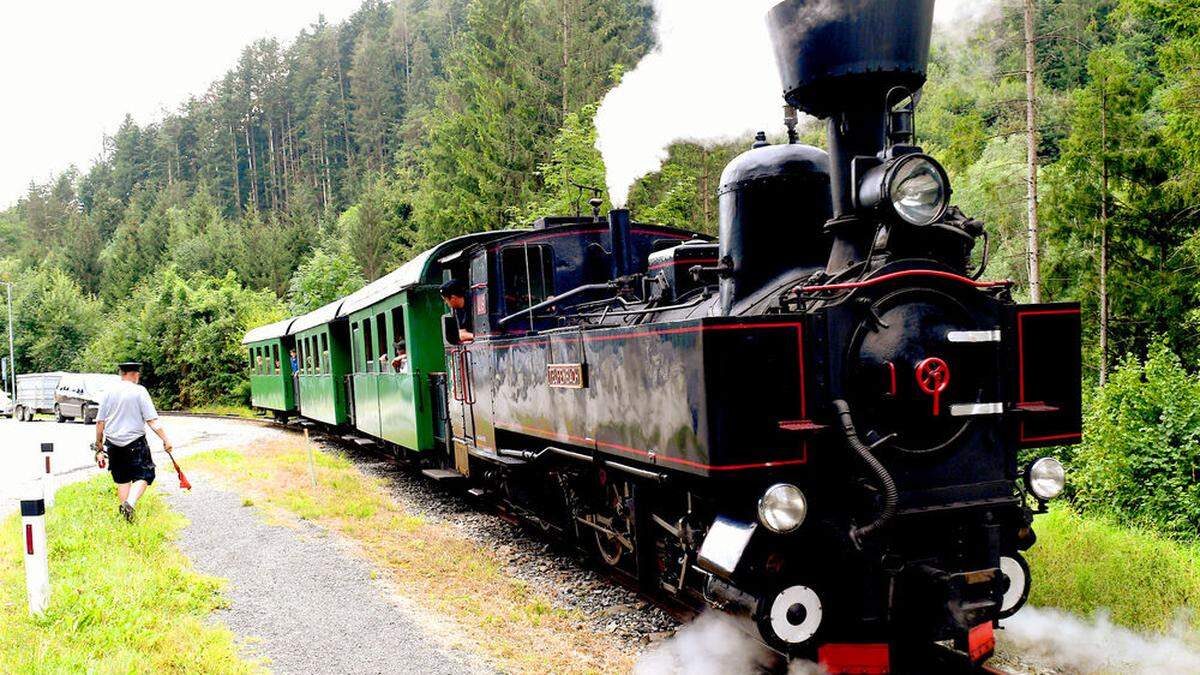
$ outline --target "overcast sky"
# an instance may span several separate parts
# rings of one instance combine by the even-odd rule
[[[242,47],[261,37],[274,36],[285,42],[323,13],[332,24],[349,16],[362,0],[13,0],[0,0],[0,210],[12,204],[22,195],[31,180],[42,182],[73,163],[85,170],[100,153],[102,134],[114,132],[128,111],[142,124],[160,118],[163,107],[173,110],[191,94],[200,94],[234,64]]]
[[[260,37],[273,36],[285,42],[323,13],[331,24],[348,17],[361,0],[0,0],[0,210],[16,202],[31,181],[44,182],[73,163],[84,172],[100,153],[103,133],[113,134],[127,112],[142,124],[161,118],[163,109],[173,110],[190,95],[199,95],[235,63],[242,47]],[[943,29],[956,24],[957,15],[974,13],[996,0],[939,0],[939,18]]]

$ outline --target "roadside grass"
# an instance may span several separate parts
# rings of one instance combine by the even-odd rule
[[[186,557],[171,542],[186,520],[169,509],[153,489],[139,503],[136,524],[128,525],[118,515],[111,481],[104,476],[60,489],[47,523],[52,591],[49,609],[41,618],[29,615],[25,585],[23,535],[18,514],[3,519],[0,535],[0,673],[153,673],[176,672],[243,673],[262,672],[261,664],[243,660],[232,632],[208,620],[210,613],[221,606],[221,580],[195,573]]]
[[[1027,554],[1033,576],[1030,603],[1035,606],[1060,608],[1087,617],[1106,610],[1114,623],[1143,631],[1165,632],[1178,628],[1180,620],[1190,629],[1191,637],[1200,637],[1200,545],[1189,545],[1099,517],[1081,515],[1065,505],[1060,505],[1034,521],[1039,540]]]
[[[435,628],[455,646],[483,656],[502,672],[533,673],[601,673],[630,672],[635,657],[612,637],[585,628],[578,613],[555,609],[549,599],[531,590],[525,583],[507,576],[493,553],[442,525],[435,525],[407,511],[404,504],[394,499],[381,479],[365,474],[344,457],[315,451],[318,490],[311,487],[306,447],[302,441],[284,440],[264,444],[247,453],[224,449],[188,458],[192,466],[207,471],[236,486],[245,498],[266,509],[269,518],[281,512],[321,525],[356,542],[367,559],[387,573],[398,592],[431,615]]]
[[[252,409],[246,406],[240,405],[209,404],[194,407],[185,411],[187,412],[201,414],[220,415],[251,419],[259,417]]]

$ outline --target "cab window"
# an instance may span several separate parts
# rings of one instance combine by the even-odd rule
[[[505,309],[505,314],[514,314],[542,302],[553,294],[553,248],[544,244],[529,246],[515,246],[503,249],[501,255]]]

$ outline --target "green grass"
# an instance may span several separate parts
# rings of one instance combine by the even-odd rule
[[[1147,531],[1131,528],[1106,519],[1078,514],[1066,506],[1057,506],[1048,514],[1035,519],[1038,542],[1027,554],[1033,575],[1032,605],[1065,609],[1084,616],[1092,616],[1098,610],[1107,610],[1115,623],[1140,630],[1165,631],[1172,628],[1182,610],[1200,608],[1200,545],[1186,545]],[[1192,631],[1200,631],[1200,616],[1190,616]]]
[[[187,412],[202,414],[219,415],[246,418],[255,418],[260,417],[251,408],[240,405],[209,404],[190,408]]]
[[[118,517],[112,482],[104,476],[59,490],[47,522],[52,590],[50,607],[41,618],[28,613],[25,587],[22,532],[17,515],[3,519],[0,535],[0,673],[165,673],[178,672],[240,673],[261,671],[261,665],[242,660],[233,635],[226,628],[209,620],[210,613],[222,605],[221,580],[198,574],[171,542],[186,520],[170,510],[152,489],[139,504],[137,521],[132,527]]]

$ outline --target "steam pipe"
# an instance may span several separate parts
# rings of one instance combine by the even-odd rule
[[[875,476],[884,494],[884,504],[875,521],[867,525],[853,528],[849,536],[856,546],[861,546],[862,540],[883,529],[896,515],[898,504],[898,492],[896,484],[888,471],[871,452],[871,448],[861,441],[854,425],[849,405],[845,400],[837,399],[832,404],[838,416],[848,447],[855,452]]]

